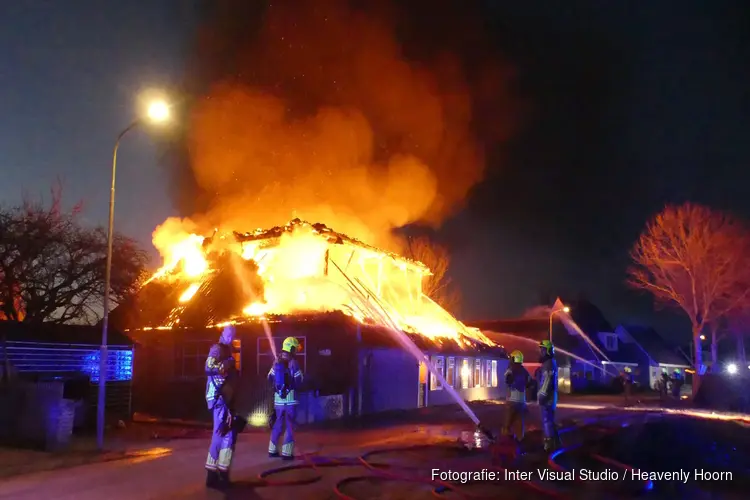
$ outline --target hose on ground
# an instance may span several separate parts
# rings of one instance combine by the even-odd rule
[[[434,445],[415,445],[406,447],[372,450],[356,458],[322,456],[317,452],[301,454],[302,463],[288,465],[265,470],[258,475],[260,482],[259,486],[297,486],[313,484],[323,479],[322,469],[337,467],[363,467],[369,474],[349,476],[338,481],[334,486],[334,492],[337,497],[344,500],[356,500],[343,491],[344,486],[361,481],[395,481],[422,484],[432,486],[432,494],[440,498],[442,493],[449,491],[460,498],[471,500],[487,499],[497,497],[479,496],[452,482],[418,476],[408,472],[420,470],[420,468],[374,461],[372,457],[384,453],[393,453],[406,454],[429,448],[434,448]],[[632,418],[632,415],[621,415],[588,419],[579,424],[560,429],[559,434],[565,433],[609,420],[621,420]],[[521,481],[517,483],[536,492],[552,497],[563,497],[562,493],[532,481]],[[310,477],[280,480],[272,479],[277,475],[296,470],[310,470],[314,472]],[[500,465],[491,465],[485,469],[502,474],[507,470]],[[555,458],[574,448],[568,447],[557,451],[553,454]],[[560,466],[550,456],[550,464],[559,470]]]

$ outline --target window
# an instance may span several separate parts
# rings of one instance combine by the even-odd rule
[[[484,383],[485,387],[492,387],[492,364],[491,360],[485,360],[485,374]]]
[[[259,374],[263,374],[268,373],[274,361],[273,351],[268,338],[264,336],[257,339],[257,370]],[[295,336],[300,345],[299,349],[295,352],[295,358],[302,372],[306,373],[306,337]],[[273,337],[274,344],[277,353],[281,353],[282,343],[285,337]]]
[[[215,342],[213,341],[189,341],[175,346],[174,370],[174,376],[178,378],[196,378],[205,377],[205,363],[210,349]]]
[[[232,355],[235,361],[235,366],[238,371],[241,372],[241,339],[234,339],[232,342]]]
[[[455,385],[454,384],[455,376],[455,357],[449,357],[447,366],[446,375],[446,383],[451,386]]]
[[[444,368],[444,357],[440,356],[433,357],[433,365],[436,372],[443,376],[445,375]],[[431,374],[431,390],[442,390],[443,388],[438,379],[434,374]]]
[[[605,334],[605,348],[610,351],[616,351],[617,349],[617,338],[615,335],[611,334],[607,334],[606,336]]]
[[[475,359],[474,380],[474,387],[482,387],[482,359]]]
[[[491,387],[496,387],[498,386],[497,365],[497,360],[492,360],[491,363],[491,368],[492,374],[491,372],[492,382]]]
[[[460,388],[463,389],[468,389],[471,385],[472,371],[469,358],[463,358],[462,361],[460,372],[461,385]]]

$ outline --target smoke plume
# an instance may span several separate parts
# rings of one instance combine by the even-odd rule
[[[186,161],[175,165],[175,190],[182,213],[209,231],[216,227],[243,231],[282,224],[295,217],[322,223],[372,243],[392,247],[391,229],[415,222],[437,225],[462,204],[471,188],[483,179],[487,146],[503,145],[514,128],[515,108],[510,89],[511,73],[498,57],[487,53],[478,16],[467,15],[462,7],[440,11],[433,3],[407,11],[382,7],[383,2],[355,2],[343,0],[281,0],[259,9],[246,1],[217,1],[201,27],[191,63],[188,82],[192,96],[185,135]]]

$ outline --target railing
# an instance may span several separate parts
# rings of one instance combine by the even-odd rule
[[[31,376],[39,380],[72,380],[85,377],[89,379],[90,387],[81,397],[85,398],[87,405],[94,405],[96,401],[100,367],[99,361],[100,355],[99,347],[85,344],[37,343],[33,342],[7,341],[0,349],[0,363],[5,363],[5,355],[17,374]],[[131,346],[109,346],[107,360],[107,380],[106,407],[108,412],[127,418],[131,415],[132,382],[133,374],[133,350]]]
[[[64,378],[79,375],[86,375],[94,382],[98,382],[100,352],[98,346],[75,344],[66,344],[38,343],[10,341],[5,343],[4,349],[0,349],[0,358],[4,363],[6,352],[7,357],[14,369],[20,373],[32,373],[47,378]],[[128,346],[109,346],[107,369],[107,381],[132,381],[133,369],[133,349]]]

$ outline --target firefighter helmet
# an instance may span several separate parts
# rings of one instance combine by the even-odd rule
[[[290,353],[290,354],[295,352],[299,349],[300,345],[299,341],[294,337],[287,337],[282,344],[282,351]]]
[[[540,341],[539,346],[540,350],[544,350],[546,354],[550,356],[554,355],[554,346],[551,340],[545,340],[547,339]]]
[[[511,354],[510,356],[513,362],[519,363],[523,363],[523,354],[522,352],[518,350],[514,350]]]
[[[630,373],[632,371],[630,367],[628,366],[627,365],[624,369],[624,370],[626,373]]]

